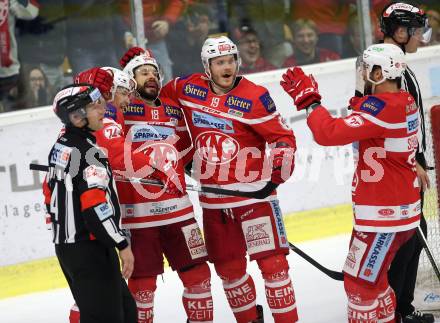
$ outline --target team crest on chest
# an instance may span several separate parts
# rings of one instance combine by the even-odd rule
[[[239,151],[239,143],[232,137],[226,134],[214,131],[208,131],[200,134],[196,137],[195,142],[195,147],[196,151],[200,158],[210,164],[220,165],[226,163],[230,162],[235,159]]]

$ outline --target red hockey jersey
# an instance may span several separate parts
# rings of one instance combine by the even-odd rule
[[[138,170],[148,164],[149,164],[149,157],[142,153],[133,153],[129,144],[125,139],[124,126],[124,117],[122,111],[111,104],[108,103],[106,107],[105,117],[103,121],[103,128],[95,132],[94,134],[97,140],[97,145],[105,149],[103,149],[107,154],[111,168],[114,170],[125,171],[127,168],[127,163],[130,163],[130,169]],[[130,158],[128,158],[128,154],[131,154]]]
[[[266,156],[266,143],[273,144],[280,142],[285,142],[291,147],[295,147],[295,140],[293,132],[287,125],[276,110],[276,106],[266,88],[255,84],[243,77],[237,79],[238,84],[225,95],[217,95],[210,89],[209,82],[204,74],[193,74],[183,78],[177,78],[169,82],[162,90],[161,94],[172,98],[180,104],[190,131],[195,152],[194,156],[196,176],[202,185],[227,189],[245,191],[255,191],[260,189],[270,180],[271,172],[271,167]],[[263,200],[249,198],[226,196],[209,193],[203,193],[198,197],[203,208],[229,208],[252,204]],[[277,199],[275,192],[265,200]]]
[[[307,122],[314,135],[316,142],[322,145],[344,145],[353,142],[355,153],[356,168],[353,179],[352,196],[354,212],[354,228],[359,231],[372,232],[396,232],[408,230],[417,227],[419,223],[421,210],[419,189],[415,165],[415,154],[418,144],[417,134],[419,118],[418,109],[412,96],[408,92],[401,91],[397,93],[384,93],[364,97],[353,106],[353,113],[345,118],[333,118],[324,107],[317,107],[308,117]]]
[[[183,163],[186,158],[181,155],[191,148],[191,144],[182,112],[171,100],[163,99],[157,107],[148,106],[141,98],[134,97],[128,107],[123,110],[124,118],[124,129],[126,136],[126,141],[130,143],[132,151],[138,151],[151,159],[152,165],[160,169],[165,163],[169,163],[180,176],[180,180],[184,181]],[[179,222],[193,217],[193,207],[187,194],[181,197],[165,193],[161,187],[123,182],[117,182],[118,193],[121,205],[122,222],[123,228],[137,228],[159,226]],[[145,172],[134,172],[135,177],[149,178]],[[134,170],[128,169],[129,172]]]

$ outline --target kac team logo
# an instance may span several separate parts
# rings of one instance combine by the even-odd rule
[[[213,131],[209,131],[199,134],[196,138],[195,143],[195,147],[198,154],[200,158],[210,164],[218,165],[223,164],[230,162],[235,159],[239,151],[239,143],[235,139],[230,136],[226,134]]]
[[[179,155],[178,157],[178,152],[174,146],[170,144],[161,142],[155,142],[157,143],[148,144],[145,148],[145,154],[150,156],[151,160],[156,161],[160,161],[165,165],[155,165],[161,167],[169,165],[176,170],[178,162]]]

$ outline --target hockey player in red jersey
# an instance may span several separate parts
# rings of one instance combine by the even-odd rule
[[[164,254],[173,270],[176,270],[184,286],[183,303],[189,322],[213,322],[213,305],[210,286],[210,270],[207,264],[207,253],[200,229],[194,217],[193,207],[185,190],[183,160],[182,156],[186,150],[191,150],[191,144],[182,112],[170,98],[158,97],[161,86],[161,76],[158,64],[148,50],[136,56],[129,56],[133,50],[129,50],[124,57],[125,61],[124,72],[137,81],[137,88],[128,106],[123,109],[126,140],[130,143],[132,151],[141,151],[152,160],[153,166],[165,172],[169,178],[166,186],[173,182],[177,190],[164,192],[162,188],[122,182],[117,183],[121,206],[123,228],[130,229],[132,248],[136,259],[133,274],[127,283],[138,305],[138,318],[140,323],[153,323],[153,306],[157,275],[162,274],[164,270],[163,259]]]
[[[282,86],[292,97],[298,110],[308,109],[313,111],[307,116],[307,122],[317,143],[328,146],[353,143],[355,155],[356,168],[353,180],[352,194],[354,215],[354,227],[351,238],[349,252],[344,265],[344,285],[348,300],[348,323],[398,322],[395,316],[396,297],[388,282],[387,271],[399,247],[411,237],[420,220],[420,200],[415,161],[415,155],[418,143],[417,137],[419,116],[418,108],[410,94],[400,89],[400,81],[406,66],[404,54],[400,48],[391,44],[371,45],[363,54],[363,76],[366,84],[364,93],[372,94],[351,99],[350,104],[354,113],[344,118],[333,118],[320,102],[321,98],[313,76],[306,76],[299,66],[289,70],[283,75]]]
[[[242,76],[238,76],[240,59],[236,45],[226,36],[215,38],[208,38],[203,45],[201,55],[205,72],[174,79],[162,89],[161,95],[173,98],[181,107],[189,127],[195,151],[193,166],[195,176],[204,186],[245,191],[255,191],[261,189],[269,181],[280,184],[286,181],[293,172],[296,146],[293,132],[284,122],[266,88],[258,86]],[[298,318],[293,287],[288,271],[289,267],[286,258],[289,248],[281,212],[275,190],[265,201],[252,198],[226,196],[210,193],[200,194],[199,200],[203,209],[204,234],[209,257],[222,281],[226,296],[237,322],[262,322],[261,306],[257,312],[255,286],[252,278],[246,271],[246,253],[257,262],[265,281],[266,297],[276,323],[296,322]],[[267,143],[270,147],[270,159],[265,155]]]
[[[124,118],[123,111],[126,110],[130,102],[130,96],[136,89],[136,81],[126,73],[113,67],[94,67],[78,74],[75,78],[75,83],[87,83],[100,89],[106,102],[106,111],[102,129],[94,133],[97,140],[97,144],[107,153],[112,170],[117,172],[126,176],[133,176],[134,172],[138,173],[144,167],[146,175],[154,172],[155,177],[165,183],[167,183],[167,174],[158,170],[154,170],[150,166],[150,158],[142,152],[137,153],[132,151],[130,143],[126,139],[124,128]],[[71,308],[70,317],[70,323],[80,323],[80,317],[79,308],[75,305]],[[168,182],[167,190],[174,193],[179,192],[173,183]]]

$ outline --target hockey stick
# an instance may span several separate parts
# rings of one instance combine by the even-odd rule
[[[330,270],[319,263],[300,249],[291,243],[289,241],[289,246],[291,250],[297,254],[311,264],[319,270],[331,278],[335,280],[342,281],[344,280],[344,276],[342,272]]]
[[[246,191],[231,190],[219,188],[202,186],[197,186],[189,184],[186,185],[186,189],[197,192],[206,193],[212,193],[231,196],[246,197],[257,199],[263,199],[269,196],[279,185],[269,181],[264,187],[259,190],[246,192]],[[159,181],[139,178],[127,178],[120,176],[115,176],[115,180],[119,181],[137,183],[158,186],[163,186],[163,183]],[[46,172],[50,169],[48,165],[32,164],[29,165],[30,170],[33,170]]]
[[[423,247],[430,262],[432,266],[436,276],[440,283],[440,272],[439,268],[427,243],[427,241],[419,225],[417,228],[417,236]]]

